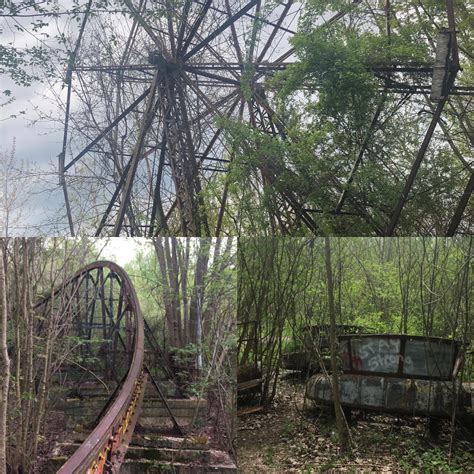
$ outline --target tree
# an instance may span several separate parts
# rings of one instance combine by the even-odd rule
[[[7,238],[11,236],[12,231],[17,232],[19,226],[23,225],[24,215],[24,208],[29,198],[28,189],[33,182],[29,176],[29,169],[17,160],[15,153],[15,141],[14,139],[10,150],[4,149],[0,151],[0,166],[2,178],[2,183],[0,193],[0,199],[1,203],[0,212],[0,235]]]
[[[0,292],[1,314],[0,337],[1,362],[0,411],[0,474],[6,474],[7,470],[6,447],[8,430],[7,429],[8,421],[7,417],[8,407],[10,379],[10,360],[8,350],[7,334],[8,332],[8,312],[7,293],[5,273],[5,264],[7,260],[5,252],[6,241],[1,240],[0,243]]]
[[[328,309],[330,324],[330,338],[331,368],[332,393],[336,418],[336,424],[338,432],[338,437],[341,448],[345,452],[349,447],[349,440],[343,412],[340,400],[338,370],[338,357],[336,331],[336,319],[334,299],[334,291],[333,276],[331,258],[331,246],[329,237],[325,237],[325,255],[326,277],[328,304]]]

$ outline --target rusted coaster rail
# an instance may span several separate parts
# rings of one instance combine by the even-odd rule
[[[77,473],[89,473],[118,472],[125,455],[129,443],[141,408],[145,390],[146,375],[144,369],[144,321],[136,292],[130,279],[124,270],[115,263],[108,261],[99,261],[84,267],[63,283],[39,303],[36,308],[52,303],[65,296],[68,301],[66,307],[70,312],[71,302],[75,296],[79,299],[79,290],[81,283],[85,282],[88,289],[89,279],[94,283],[103,285],[98,288],[101,292],[103,316],[105,313],[105,302],[104,269],[108,269],[110,281],[117,280],[120,286],[119,323],[124,314],[128,312],[125,323],[129,334],[132,330],[133,336],[127,349],[131,351],[131,359],[126,376],[116,392],[114,399],[101,418],[97,425],[85,440],[58,472],[62,474]],[[98,277],[95,282],[91,272],[98,271]],[[86,289],[86,298],[90,295]]]

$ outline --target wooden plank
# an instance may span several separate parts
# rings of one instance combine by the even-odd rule
[[[244,382],[238,383],[237,388],[238,392],[241,391],[247,390],[252,388],[257,387],[263,383],[263,379],[255,379]]]
[[[242,416],[259,412],[264,411],[264,407],[260,405],[256,406],[254,406],[241,409],[238,409],[237,414],[238,416]]]

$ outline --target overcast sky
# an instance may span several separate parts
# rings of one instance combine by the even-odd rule
[[[47,232],[46,222],[58,215],[58,209],[62,207],[62,194],[58,186],[57,167],[57,155],[61,151],[62,135],[62,124],[54,124],[44,119],[40,120],[40,115],[58,115],[57,105],[54,99],[53,91],[60,92],[60,87],[53,88],[47,80],[43,82],[34,81],[30,87],[17,86],[9,77],[3,74],[0,78],[0,103],[7,102],[3,91],[10,90],[15,100],[10,104],[0,107],[0,152],[10,153],[15,140],[15,155],[20,168],[20,162],[27,162],[31,170],[40,173],[40,179],[33,191],[33,195],[26,204],[18,229],[11,229],[16,234],[25,234],[37,233],[38,230]],[[57,20],[50,20],[49,26],[41,30],[41,34],[35,33],[36,37],[27,32],[19,32],[14,26],[21,24],[28,28],[31,19],[0,18],[1,31],[0,39],[3,44],[21,48],[40,46],[55,49],[59,47],[54,36],[62,32],[68,33],[70,27],[68,17],[61,17]],[[55,65],[57,76],[61,77],[64,73],[64,65]],[[23,225],[38,225],[43,223],[43,229],[24,229]],[[71,1],[65,1],[60,3],[65,9]]]
[[[95,239],[94,244],[97,251],[101,251],[100,259],[113,261],[123,267],[124,266],[135,259],[140,250],[151,249],[152,247],[152,243],[150,239],[140,238],[115,238],[103,239]]]

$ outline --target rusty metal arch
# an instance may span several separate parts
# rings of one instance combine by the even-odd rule
[[[57,296],[66,296],[68,307],[77,295],[82,282],[97,281],[101,279],[103,284],[107,279],[119,281],[121,299],[118,307],[123,306],[124,312],[129,310],[134,327],[131,359],[126,375],[117,388],[110,403],[106,408],[99,421],[95,427],[80,446],[58,472],[63,473],[89,473],[102,472],[106,469],[115,473],[123,460],[127,446],[131,438],[143,397],[145,376],[144,357],[144,320],[136,292],[128,275],[119,265],[109,261],[98,261],[82,268],[56,288],[52,292],[36,305],[35,309],[45,306],[45,312],[48,303],[52,303]],[[95,271],[99,273],[96,281],[91,273]],[[104,269],[110,270],[108,274],[104,279]]]

